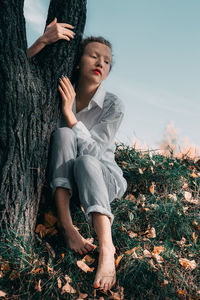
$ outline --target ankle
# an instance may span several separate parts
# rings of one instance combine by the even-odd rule
[[[114,255],[115,252],[115,248],[113,244],[114,243],[108,243],[110,244],[106,243],[105,244],[99,245],[99,252],[109,252],[110,254],[112,251]]]

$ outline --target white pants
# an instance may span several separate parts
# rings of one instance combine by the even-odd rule
[[[96,158],[90,155],[85,155],[77,156],[77,143],[75,134],[71,128],[63,127],[58,129],[52,134],[51,150],[49,174],[50,185],[54,193],[57,187],[61,187],[69,189],[71,194],[70,201],[77,201],[76,197],[80,198],[78,200],[84,209],[87,220],[92,226],[92,212],[98,212],[107,215],[110,219],[112,225],[114,217],[111,211],[110,203],[117,197],[117,184],[113,175],[107,167],[100,161]]]

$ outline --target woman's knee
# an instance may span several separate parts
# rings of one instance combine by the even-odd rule
[[[64,144],[66,143],[73,142],[73,144],[76,139],[75,138],[75,134],[71,128],[65,127],[64,127],[56,129],[53,133],[52,136],[53,143],[59,144],[60,145],[64,143]]]
[[[81,172],[85,172],[91,173],[91,170],[95,170],[99,169],[100,171],[100,166],[97,159],[94,157],[90,155],[79,155],[74,162],[74,174],[79,174],[81,169]]]

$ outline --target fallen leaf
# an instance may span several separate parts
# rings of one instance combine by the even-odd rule
[[[126,251],[125,254],[129,255],[135,252],[137,248],[138,250],[138,247],[137,247],[135,247],[131,249]]]
[[[178,290],[177,293],[179,295],[186,295],[186,290],[185,289],[183,290]]]
[[[62,252],[61,257],[64,258],[65,256],[64,252],[63,254]]]
[[[168,198],[173,200],[175,203],[177,201],[177,197],[176,194],[170,194],[169,193]]]
[[[134,238],[138,236],[138,234],[131,231],[128,231],[128,234],[130,238]]]
[[[190,174],[190,177],[197,178],[198,178],[198,175],[193,172],[193,173]]]
[[[47,234],[47,230],[45,226],[42,224],[38,224],[35,230],[35,232],[39,234],[40,236],[40,238],[42,238]]]
[[[72,280],[68,275],[64,275],[66,276],[64,277],[67,283],[68,281],[68,283],[72,282]]]
[[[92,268],[91,268],[85,263],[83,262],[85,261],[80,260],[78,261],[77,262],[77,266],[82,270],[87,273],[88,272],[93,272],[94,271],[94,267]]]
[[[75,300],[80,300],[84,299],[88,297],[88,294],[80,293],[79,291],[79,297]]]
[[[117,268],[120,262],[124,255],[123,253],[122,255],[118,256],[115,260],[115,264],[116,268]]]
[[[62,287],[62,283],[59,277],[57,279],[58,288],[60,289]]]
[[[198,230],[200,233],[200,226],[197,221],[194,221],[193,224],[196,230]]]
[[[1,262],[1,270],[4,271],[9,271],[10,270],[9,261],[6,260],[6,261]]]
[[[111,294],[111,296],[107,299],[117,300],[121,300],[120,294],[118,292],[114,292],[110,290]]]
[[[195,245],[198,238],[198,235],[194,232],[192,234],[192,238],[193,238]]]
[[[162,258],[159,254],[156,254],[152,253],[152,257],[160,264],[164,262],[163,256]]]
[[[149,189],[150,193],[153,194],[155,193],[155,182],[152,182],[152,184]]]
[[[197,265],[195,261],[196,260],[189,261],[188,259],[184,258],[180,258],[179,261],[180,265],[181,264],[183,268],[193,270],[197,267]]]
[[[87,255],[83,257],[82,261],[88,265],[92,265],[90,264],[94,263],[95,259],[90,257],[91,256]]]
[[[51,211],[44,213],[44,225],[46,228],[53,227],[57,222],[57,218],[55,217]]]
[[[152,256],[151,252],[146,249],[143,251],[143,253],[144,257],[151,258]]]
[[[129,194],[124,198],[127,200],[133,201],[134,200],[135,202],[136,199],[134,195],[130,194]]]
[[[185,190],[184,195],[185,199],[188,201],[190,201],[192,197],[192,194],[190,192],[186,191]]]
[[[148,232],[146,236],[149,238],[156,238],[156,232],[154,227],[153,227],[146,232]]]
[[[186,240],[183,236],[181,240],[176,242],[179,246],[185,246],[186,242]]]
[[[158,254],[158,255],[166,249],[162,246],[154,246],[153,254]]]
[[[4,291],[0,290],[0,297],[5,297],[7,295]]]
[[[69,293],[72,294],[76,293],[76,290],[67,282],[62,288],[61,295],[65,293]]]
[[[140,174],[143,174],[143,170],[140,168],[138,169]]]
[[[42,291],[41,284],[41,279],[39,279],[38,283],[35,284],[35,290],[39,291],[40,293]]]
[[[126,168],[128,164],[126,161],[122,161],[121,164],[123,168]]]

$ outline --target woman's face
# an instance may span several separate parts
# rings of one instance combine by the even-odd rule
[[[79,66],[80,66],[80,77],[78,78],[86,79],[92,83],[96,83],[99,84],[104,80],[106,79],[109,73],[112,56],[111,50],[110,49],[107,45],[97,42],[91,42],[86,45],[84,52],[81,58]]]

